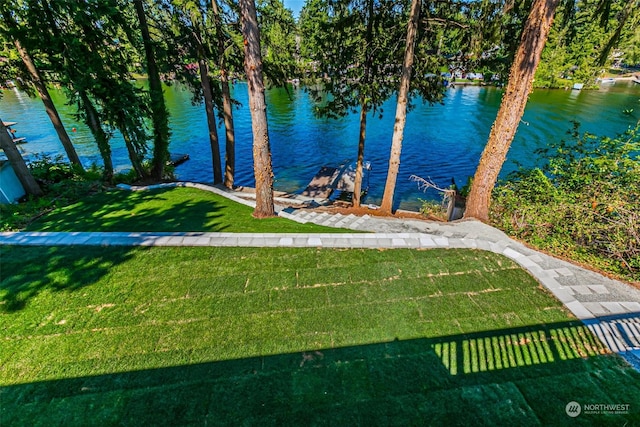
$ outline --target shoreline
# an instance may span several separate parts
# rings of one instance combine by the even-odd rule
[[[621,75],[609,75],[597,78],[594,83],[588,86],[586,85],[579,90],[596,90],[600,89],[603,80],[613,80],[613,83],[633,81],[640,79],[640,74],[636,75],[636,73],[632,73],[619,76]],[[489,83],[482,80],[471,80],[460,79],[455,81],[450,81],[446,87],[448,89],[455,89],[459,87],[475,86],[480,87],[493,87],[499,89],[503,89],[504,85],[493,83]],[[564,86],[555,86],[551,87],[547,86],[536,86],[534,81],[533,89],[562,90],[572,90],[572,85],[576,82],[567,81],[568,85]]]

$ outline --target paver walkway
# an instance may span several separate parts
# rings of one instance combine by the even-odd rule
[[[0,245],[39,245],[168,246],[212,246],[366,248],[468,248],[486,250],[501,254],[513,260],[535,277],[578,318],[584,322],[611,350],[622,355],[640,371],[640,289],[531,249],[507,236],[500,231],[479,221],[463,221],[452,223],[443,223],[414,220],[322,213],[296,205],[278,208],[278,215],[303,223],[308,222],[335,227],[353,229],[355,233],[341,234],[324,233],[318,234],[284,233],[220,233],[198,232],[176,233],[60,232],[0,232]],[[214,192],[251,206],[253,202],[214,187],[188,183],[175,183],[171,186],[191,186]],[[142,190],[159,186],[135,188]]]

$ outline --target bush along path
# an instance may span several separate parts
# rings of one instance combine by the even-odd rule
[[[600,137],[587,133],[581,134],[577,123],[566,141],[550,142],[537,151],[539,167],[531,169],[523,169],[511,174],[494,191],[492,214],[492,223],[511,236],[529,243],[545,251],[592,266],[632,282],[640,282],[640,204],[638,200],[640,193],[640,124],[615,138]]]
[[[411,248],[418,249],[441,248],[462,248],[486,250],[503,255],[513,260],[530,273],[596,335],[612,351],[621,355],[640,371],[640,289],[533,250],[511,239],[499,230],[477,221],[465,221],[454,223],[444,223],[366,216],[362,217],[336,216],[325,212],[320,213],[300,207],[279,207],[279,215],[302,223],[310,222],[322,225],[356,229],[359,233],[218,233],[196,232],[177,233],[113,232],[0,232],[0,245],[26,245],[49,246],[75,245],[128,246],[216,246],[239,247],[290,247],[357,248]],[[193,187],[219,194],[251,207],[252,202],[214,187],[189,183],[172,183],[128,189],[147,190],[170,187]]]

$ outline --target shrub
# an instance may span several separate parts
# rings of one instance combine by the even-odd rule
[[[0,231],[11,231],[21,229],[44,213],[48,212],[58,207],[67,205],[75,202],[89,194],[102,191],[101,170],[94,165],[86,171],[66,163],[60,155],[54,158],[47,156],[39,156],[28,165],[32,174],[43,190],[44,196],[38,198],[27,197],[18,204],[0,205]]]
[[[29,168],[33,176],[41,184],[47,185],[60,182],[66,179],[70,179],[77,175],[78,170],[74,168],[71,164],[64,162],[62,156],[56,156],[54,159],[47,155],[36,155],[36,159],[29,163]]]
[[[421,203],[420,213],[428,218],[433,218],[445,221],[447,220],[447,212],[446,205],[444,201],[440,202],[433,200],[429,200],[419,199]]]
[[[521,170],[511,175],[495,189],[491,217],[493,223],[508,233],[554,253],[585,262],[633,281],[640,281],[640,131],[639,126],[615,138],[597,137],[587,133],[580,135],[577,123],[570,133],[570,139],[551,144],[546,148],[536,152],[547,162],[540,167],[528,170]]]

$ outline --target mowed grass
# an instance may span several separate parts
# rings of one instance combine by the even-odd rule
[[[468,250],[373,250],[210,248],[0,247],[2,278],[0,290],[0,426],[29,425],[557,425],[640,425],[640,373],[612,354],[535,281],[506,257],[487,252]],[[571,400],[586,404],[630,403],[629,414],[586,414],[570,419],[564,409]]]
[[[214,193],[187,187],[133,192],[122,190],[114,190],[90,196],[77,203],[57,209],[43,216],[28,226],[27,231],[68,231],[171,232],[207,231],[212,232],[305,232],[309,233],[320,232],[338,233],[345,230],[324,227],[313,224],[301,224],[279,217],[258,220],[252,217],[253,208],[235,202]]]

